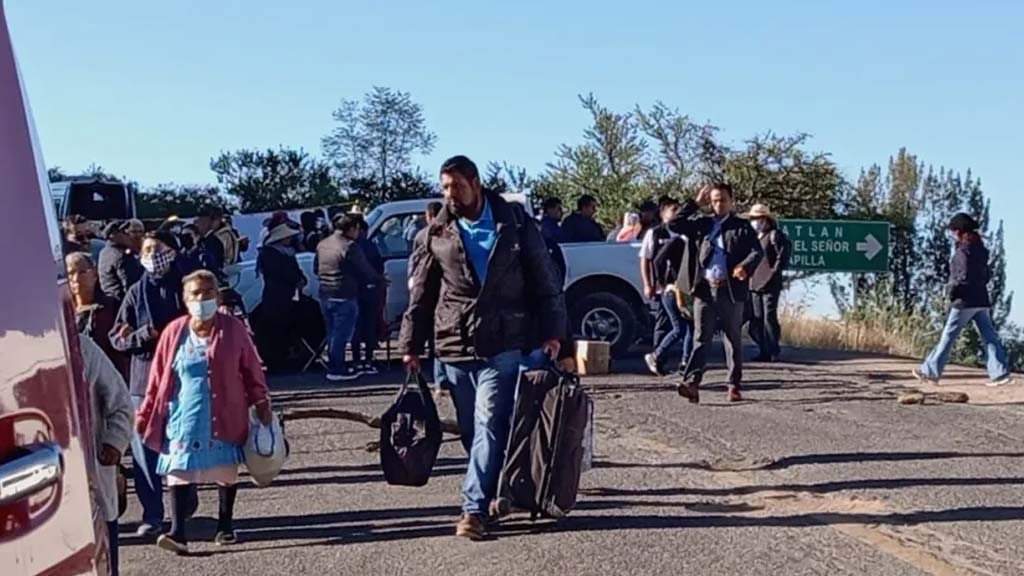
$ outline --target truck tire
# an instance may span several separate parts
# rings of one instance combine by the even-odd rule
[[[615,294],[608,292],[594,292],[584,296],[571,305],[569,312],[573,335],[584,340],[610,341],[612,354],[617,356],[626,353],[635,342],[637,330],[637,321],[635,313],[627,301]]]

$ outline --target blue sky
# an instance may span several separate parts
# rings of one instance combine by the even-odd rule
[[[866,164],[882,163],[902,145],[932,165],[974,170],[993,202],[993,214],[1007,222],[1011,286],[1020,297],[1013,317],[1024,321],[1024,229],[1015,223],[1024,215],[1024,204],[1016,200],[1019,155],[1024,146],[1023,3],[1013,1],[955,2],[951,1],[625,2],[440,2],[176,0],[172,2],[7,0],[7,17],[32,102],[46,162],[76,171],[93,162],[147,184],[212,182],[208,159],[222,149],[287,145],[318,152],[320,138],[331,128],[330,113],[341,98],[356,98],[376,84],[412,92],[438,136],[437,149],[420,163],[431,170],[447,155],[466,152],[480,162],[507,161],[539,172],[560,143],[577,141],[588,120],[575,95],[590,92],[617,110],[662,100],[699,120],[712,120],[733,143],[760,131],[809,132],[814,146],[829,152],[851,178]]]

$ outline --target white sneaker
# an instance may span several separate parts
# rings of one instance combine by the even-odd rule
[[[1013,376],[1008,374],[999,378],[991,380],[986,383],[986,386],[991,387],[998,387],[1015,383]]]
[[[657,360],[657,356],[653,353],[649,353],[644,356],[645,362],[648,368],[651,373],[657,376],[661,376],[663,375],[659,369]]]
[[[940,383],[938,378],[934,378],[927,376],[922,372],[918,369],[912,369],[912,375],[919,381],[927,383],[936,384]]]
[[[176,541],[167,535],[160,535],[158,538],[156,543],[159,548],[172,552],[179,555],[183,555],[188,554],[188,543],[181,543]]]

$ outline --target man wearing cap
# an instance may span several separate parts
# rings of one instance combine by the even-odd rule
[[[757,203],[753,206],[747,216],[758,236],[764,255],[750,281],[752,314],[748,328],[750,336],[759,346],[760,352],[754,361],[767,362],[776,362],[780,354],[781,329],[778,317],[779,302],[783,286],[783,272],[787,266],[790,254],[790,242],[784,233],[779,228],[777,219],[766,204]]]
[[[913,370],[913,374],[918,380],[935,383],[940,380],[952,348],[961,331],[973,320],[986,350],[989,386],[998,386],[1013,383],[1006,351],[991,318],[991,301],[987,287],[991,274],[989,267],[989,252],[978,232],[979,226],[975,218],[960,212],[953,217],[948,227],[955,245],[955,251],[950,263],[948,289],[951,308],[940,340],[918,369]]]
[[[129,287],[141,278],[143,270],[134,251],[132,238],[129,234],[130,221],[116,220],[107,224],[103,232],[106,239],[106,244],[100,252],[98,262],[98,269],[100,288],[105,295],[118,303],[123,300]]]

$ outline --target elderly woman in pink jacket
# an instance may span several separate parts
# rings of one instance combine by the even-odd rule
[[[234,544],[237,540],[231,523],[237,490],[238,467],[243,461],[243,446],[248,436],[250,407],[255,407],[259,420],[268,424],[272,421],[267,387],[259,358],[245,325],[233,317],[218,312],[218,285],[216,276],[201,269],[183,278],[183,297],[189,314],[173,321],[162,331],[151,367],[145,399],[138,412],[136,426],[146,445],[159,453],[157,472],[165,477],[171,492],[171,530],[156,541],[161,548],[180,554],[189,552],[185,525],[193,485],[216,483],[219,487],[219,518],[215,542],[219,545]]]

